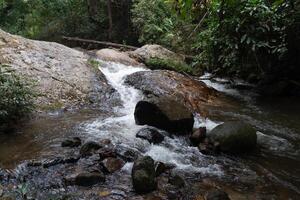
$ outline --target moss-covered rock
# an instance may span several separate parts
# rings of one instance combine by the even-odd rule
[[[153,70],[159,70],[157,69],[166,70],[175,71],[181,73],[195,74],[194,73],[193,68],[182,61],[173,60],[169,59],[154,58],[150,58],[145,60],[145,63],[147,67]]]
[[[154,161],[151,157],[147,156],[146,157],[142,157],[136,160],[134,163],[132,171],[132,180],[133,186],[136,192],[139,193],[147,193],[152,191],[156,189],[157,184],[155,179],[156,175],[155,170]]]
[[[242,122],[236,121],[232,121],[230,122],[226,122],[218,126],[211,131],[209,135],[209,138],[215,142],[219,143],[220,150],[224,152],[228,152],[236,154],[248,152],[254,149],[256,145],[257,141],[257,138],[256,131],[253,127],[248,124]]]

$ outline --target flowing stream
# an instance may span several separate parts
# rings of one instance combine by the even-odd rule
[[[146,126],[136,126],[134,118],[134,110],[137,102],[144,98],[142,92],[129,86],[124,83],[126,76],[136,72],[148,70],[142,67],[134,66],[128,66],[116,63],[100,61],[99,69],[106,77],[109,83],[113,86],[120,96],[121,104],[112,108],[109,114],[82,112],[73,114],[55,115],[30,122],[24,127],[9,135],[0,135],[0,167],[7,168],[13,168],[25,160],[60,154],[65,150],[60,147],[60,143],[65,137],[80,136],[87,140],[109,139],[119,148],[129,149],[143,155],[149,155],[155,160],[174,165],[177,171],[184,174],[186,178],[197,181],[204,178],[211,178],[222,186],[233,187],[243,194],[253,196],[247,192],[251,191],[256,193],[273,195],[282,199],[296,199],[300,194],[300,109],[299,98],[259,98],[255,93],[248,90],[234,89],[227,79],[210,79],[208,74],[200,78],[203,82],[228,96],[239,107],[229,110],[219,110],[206,119],[196,114],[195,119],[195,127],[206,126],[209,131],[226,120],[237,119],[245,121],[253,125],[257,130],[259,148],[257,152],[253,154],[239,157],[235,157],[222,154],[218,156],[209,156],[201,154],[197,148],[189,146],[188,138],[177,136],[167,136],[161,144],[155,145],[136,137],[136,132]],[[127,163],[123,169],[123,173],[129,174],[133,163]],[[236,82],[241,85],[246,83]]]
[[[197,148],[189,146],[185,138],[175,137],[174,138],[166,137],[163,143],[159,145],[151,145],[146,141],[135,137],[137,131],[146,126],[139,126],[135,124],[134,115],[134,110],[138,101],[143,99],[142,93],[138,90],[124,83],[126,76],[139,71],[144,71],[147,69],[138,67],[128,66],[116,63],[106,63],[101,66],[100,69],[107,78],[109,83],[117,90],[120,96],[123,106],[114,108],[115,112],[115,116],[110,117],[104,120],[100,119],[88,124],[83,124],[83,128],[88,135],[92,138],[107,138],[117,145],[121,145],[134,150],[140,152],[144,155],[148,155],[157,161],[175,165],[179,169],[183,169],[186,171],[196,172],[213,175],[220,175],[223,173],[219,165],[208,159],[203,161],[202,155]],[[202,121],[200,117],[197,117],[195,126],[203,125],[207,121]],[[208,121],[209,127],[212,128],[218,124],[211,121]],[[130,170],[130,164],[128,164],[129,168]]]

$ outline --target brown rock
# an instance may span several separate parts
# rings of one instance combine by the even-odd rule
[[[206,138],[206,127],[201,127],[199,128],[193,132],[194,133],[190,136],[190,140],[193,145],[196,146]]]
[[[117,158],[109,157],[102,161],[104,168],[110,173],[112,173],[121,169],[124,165],[125,164],[123,160]]]

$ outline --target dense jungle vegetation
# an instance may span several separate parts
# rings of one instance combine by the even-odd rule
[[[55,0],[51,1],[41,0],[0,0],[0,27],[9,32],[36,39],[60,41],[61,36],[70,36],[129,44],[137,46],[148,43],[157,43],[181,53],[194,56],[193,61],[189,63],[191,68],[200,71],[204,70],[213,72],[223,76],[238,77],[263,85],[273,83],[279,84],[282,89],[299,87],[300,23],[300,1],[286,0],[173,0],[125,0],[121,1],[103,0]]]

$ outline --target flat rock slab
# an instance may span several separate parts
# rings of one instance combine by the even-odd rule
[[[73,107],[81,104],[95,102],[109,102],[110,94],[114,93],[113,88],[108,84],[104,75],[99,71],[94,69],[88,65],[89,56],[84,53],[56,43],[31,40],[18,36],[12,35],[3,31],[0,28],[0,63],[11,66],[16,72],[35,82],[37,92],[40,94],[36,100],[37,104],[41,110],[52,108],[60,108]]]
[[[128,76],[126,79],[126,83],[133,86],[137,89],[142,90],[144,94],[148,97],[164,97],[172,99],[184,105],[188,108],[193,112],[201,113],[204,117],[206,114],[208,105],[216,107],[221,106],[229,106],[222,94],[217,91],[213,89],[208,87],[205,83],[198,81],[192,79],[176,72],[164,70],[155,70],[153,71],[147,71],[137,72]]]

